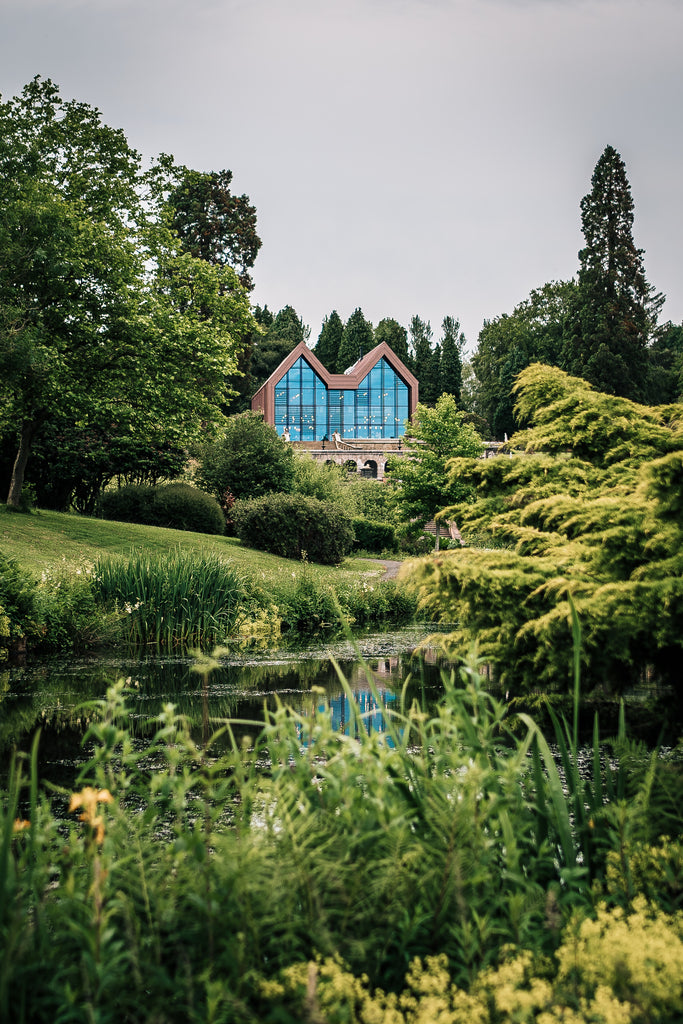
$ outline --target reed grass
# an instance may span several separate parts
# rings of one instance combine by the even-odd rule
[[[211,647],[225,642],[235,634],[253,602],[253,594],[243,576],[235,568],[215,554],[199,555],[178,549],[160,556],[137,553],[126,559],[103,557],[97,561],[92,576],[92,585],[98,601],[107,607],[118,610],[127,642],[136,647],[163,650]]]

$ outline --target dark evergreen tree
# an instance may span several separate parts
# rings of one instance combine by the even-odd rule
[[[412,369],[411,364],[411,360],[408,349],[407,331],[395,319],[389,318],[383,318],[376,327],[374,340],[376,345],[385,342],[405,365],[408,369]]]
[[[344,330],[344,324],[336,310],[333,310],[329,317],[325,317],[317,343],[313,351],[325,368],[334,373]]]
[[[366,320],[360,308],[357,308],[348,320],[343,333],[337,359],[336,372],[343,373],[371,350],[374,345],[374,333],[371,323]]]
[[[268,333],[272,336],[282,339],[287,339],[290,343],[290,348],[293,348],[302,341],[307,342],[310,336],[310,327],[304,324],[302,320],[291,305],[287,305],[276,314]]]
[[[649,350],[649,364],[645,399],[647,403],[653,405],[666,404],[683,401],[683,324],[677,325],[668,322],[657,331],[657,336]]]
[[[440,351],[438,347],[434,350],[432,346],[432,329],[429,321],[424,321],[417,315],[411,319],[409,327],[413,357],[413,371],[419,382],[420,390],[420,400],[423,405],[429,406],[434,405],[439,396],[439,383]]]
[[[636,248],[632,234],[634,204],[623,160],[613,147],[607,145],[594,170],[591,190],[581,201],[582,228],[586,245],[579,253],[580,264],[576,308],[571,318],[565,343],[564,366],[571,374],[584,378],[600,391],[636,400],[643,399],[648,365],[647,349],[663,300],[646,281],[643,262],[643,250]]]
[[[307,342],[311,329],[305,325],[292,306],[288,305],[273,316],[266,306],[259,317],[255,317],[264,329],[263,334],[255,337],[251,360],[250,370],[253,383],[253,393],[263,384],[292,349],[302,341]]]
[[[439,384],[439,393],[453,394],[459,406],[461,401],[462,381],[462,354],[466,340],[464,334],[461,330],[459,321],[453,317],[447,315],[442,322],[441,354]]]
[[[228,379],[229,393],[226,402],[226,409],[231,415],[242,412],[250,408],[251,398],[260,385],[259,376],[272,360],[273,356],[262,358],[261,348],[274,319],[274,315],[266,306],[255,305],[253,316],[260,329],[249,333],[244,340],[244,346],[238,360],[238,373]],[[268,372],[263,379],[267,379]]]

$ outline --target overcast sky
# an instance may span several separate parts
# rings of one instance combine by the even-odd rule
[[[390,315],[406,326],[414,314],[430,320],[437,339],[444,315],[458,316],[472,350],[483,321],[511,311],[536,286],[575,275],[582,241],[579,204],[605,145],[613,145],[624,158],[635,204],[634,241],[645,250],[646,277],[667,296],[663,318],[683,321],[682,245],[683,233],[683,0],[0,0],[0,94],[8,98],[37,74],[54,79],[63,95],[93,104],[148,160],[164,151],[196,170],[232,169],[235,191],[247,193],[256,207],[262,247],[254,268],[254,300],[276,311],[290,303],[309,326],[314,345],[324,317],[335,308],[345,321],[358,305],[373,324]]]

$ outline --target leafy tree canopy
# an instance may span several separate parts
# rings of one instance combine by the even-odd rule
[[[468,495],[445,512],[455,517],[469,546],[462,551],[413,565],[412,581],[424,605],[445,621],[461,623],[448,639],[453,650],[464,654],[476,639],[481,655],[494,664],[501,680],[512,693],[539,688],[562,688],[568,685],[572,663],[570,597],[582,623],[584,676],[590,685],[623,689],[645,672],[675,686],[680,698],[683,632],[683,405],[648,407],[595,391],[584,381],[555,368],[534,364],[523,370],[515,387],[518,414],[531,424],[509,442],[512,456],[485,460],[455,459],[450,464],[450,479]]]
[[[446,464],[455,456],[476,458],[482,451],[482,442],[474,427],[465,421],[465,413],[457,409],[454,396],[444,394],[438,400],[434,409],[418,403],[412,420],[405,434],[404,443],[408,453],[407,457],[395,457],[389,460],[387,467],[389,478],[395,482],[399,510],[404,520],[415,520],[422,524],[432,519],[438,512],[462,498],[469,490],[468,486],[463,489],[459,481],[449,475]]]
[[[221,419],[220,405],[228,374],[235,369],[239,339],[252,325],[247,296],[231,268],[213,265],[180,251],[149,191],[150,181],[141,173],[140,159],[121,133],[104,125],[97,110],[83,103],[63,100],[53,82],[36,78],[17,97],[0,101],[0,251],[0,390],[4,406],[3,427],[18,443],[7,503],[17,506],[31,449],[52,417],[79,431],[108,424],[111,438],[128,429],[141,439],[163,422],[166,441],[174,449],[185,448],[198,434],[210,432]]]
[[[563,358],[563,349],[565,324],[573,307],[576,285],[573,281],[548,282],[530,293],[529,297],[517,305],[511,314],[504,314],[490,321],[485,321],[479,336],[477,347],[471,361],[477,380],[475,412],[485,419],[494,437],[502,440],[506,433],[509,437],[520,425],[515,416],[514,407],[513,385],[518,373],[531,363],[538,361],[548,365],[560,365]]]
[[[652,404],[665,404],[683,400],[683,324],[677,325],[668,322],[659,329],[648,353],[649,363],[646,390],[646,400]]]
[[[200,451],[200,467],[198,471],[198,479],[202,487],[223,502],[229,494],[236,499],[256,497],[272,492],[290,492],[293,486],[295,471],[292,447],[281,439],[274,428],[264,422],[261,414],[249,410],[228,418],[221,438],[203,446]]]

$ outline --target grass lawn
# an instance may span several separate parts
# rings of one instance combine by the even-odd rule
[[[264,585],[280,590],[302,571],[300,563],[244,547],[237,539],[104,520],[48,511],[38,511],[29,515],[10,512],[0,505],[0,551],[39,577],[43,570],[65,564],[75,568],[94,562],[101,555],[129,555],[133,550],[161,553],[177,548],[204,553],[215,553],[252,575]],[[309,564],[306,571],[317,581],[348,582],[364,574],[381,572],[382,563],[347,557],[339,568]]]

